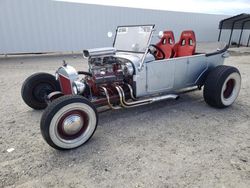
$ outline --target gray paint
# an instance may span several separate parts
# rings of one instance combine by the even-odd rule
[[[216,41],[218,36],[218,25],[220,20],[228,17],[223,15],[215,15],[191,13],[151,10],[105,6],[93,5],[45,0],[0,0],[0,54],[11,53],[19,53],[73,51],[79,51],[88,48],[102,47],[111,46],[113,41],[106,36],[108,31],[115,31],[117,25],[144,24],[155,23],[157,31],[162,30],[169,29],[173,30],[177,41],[182,30],[189,29],[195,30],[198,41]]]
[[[138,55],[131,53],[118,52],[115,57],[125,58],[133,62],[135,69],[135,75],[133,75],[133,81],[136,82],[136,97],[140,97],[144,96],[153,95],[159,93],[163,93],[176,91],[180,89],[197,86],[199,80],[207,70],[211,70],[215,67],[224,63],[224,54],[229,53],[221,51],[219,54],[215,54],[210,56],[207,56],[204,54],[167,59],[159,60],[148,61],[150,54],[146,55],[148,56],[141,71],[138,71],[139,66],[141,57],[138,57]]]

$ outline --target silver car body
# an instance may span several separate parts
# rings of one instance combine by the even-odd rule
[[[223,64],[225,56],[227,58],[227,45],[221,42],[211,43],[196,43],[196,48],[195,55],[158,60],[149,52],[149,48],[154,30],[154,25],[143,25],[139,26],[118,26],[116,32],[113,48],[101,48],[84,51],[84,57],[93,56],[100,56],[104,54],[109,55],[131,62],[134,68],[133,81],[133,90],[136,97],[140,97],[164,93],[172,93],[178,90],[196,86],[202,86],[204,83],[204,79],[208,72],[215,67]]]
[[[180,57],[160,60],[156,60],[152,54],[148,53],[140,53],[119,51],[118,48],[115,56],[119,58],[126,59],[133,63],[135,71],[133,78],[134,84],[133,83],[136,97],[140,97],[162,93],[171,93],[174,91],[186,88],[195,86],[199,86],[202,79],[210,69],[223,64],[225,56],[227,58],[226,43],[219,43],[197,43],[196,54],[191,56]],[[150,43],[152,35],[151,33],[148,43]]]

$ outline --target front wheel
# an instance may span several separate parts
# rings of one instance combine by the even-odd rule
[[[52,75],[47,73],[35,73],[26,79],[22,85],[21,94],[24,101],[27,105],[34,109],[43,109],[47,107],[46,98],[49,94],[55,91],[59,91],[60,89],[59,82],[54,78],[56,77]]]
[[[91,138],[95,131],[98,123],[98,117],[96,109],[92,103],[85,98],[81,96],[64,96],[57,99],[50,104],[45,110],[41,118],[40,127],[42,135],[46,142],[52,147],[59,150],[72,149],[80,146],[85,143]]]
[[[241,85],[241,76],[237,68],[229,66],[225,66],[223,65],[217,67],[209,73],[209,74],[206,79],[204,86],[203,94],[205,102],[211,106],[218,108],[224,108],[229,106],[233,104],[237,97],[239,93]]]

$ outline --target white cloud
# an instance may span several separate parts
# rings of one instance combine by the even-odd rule
[[[250,4],[248,1],[240,0],[217,0],[219,1],[211,0],[174,0],[153,0],[149,1],[141,0],[134,1],[136,0],[56,0],[58,1],[62,1],[79,3],[98,4],[103,5],[120,6],[124,7],[143,8],[147,9],[168,10],[172,11],[195,12],[203,13],[220,14],[235,14],[245,12],[250,12]]]

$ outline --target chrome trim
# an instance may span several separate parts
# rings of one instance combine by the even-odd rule
[[[104,48],[98,48],[83,50],[83,57],[88,58],[88,57],[103,56],[110,56],[115,55],[116,51],[117,50],[113,47],[108,47]]]
[[[73,90],[74,82],[78,80],[79,76],[78,78],[78,73],[75,69],[75,68],[69,65],[65,65],[61,66],[56,72],[56,76],[57,74],[59,79],[59,76],[61,76],[69,80],[70,80],[70,82],[71,92],[74,93],[74,88]],[[62,86],[61,84],[63,83],[60,82],[61,88]]]
[[[130,91],[130,95],[132,99],[132,100],[136,101],[137,100],[135,96],[134,98],[132,86],[130,84],[126,84],[128,87]]]
[[[77,80],[78,78],[78,74],[76,70],[72,66],[68,65],[64,66],[61,66],[57,71],[57,73],[71,80]]]
[[[121,107],[117,107],[113,106],[110,102],[110,98],[107,90],[105,87],[100,87],[104,92],[106,96],[108,102],[108,106],[112,109],[117,110],[117,109],[121,109]]]
[[[123,74],[126,76],[133,76],[135,71],[134,68],[134,64],[133,66],[132,62],[126,62],[123,66],[122,64],[123,68],[122,67],[123,71]]]
[[[105,87],[101,86],[100,88],[103,90],[105,95],[107,99],[108,105],[110,108],[111,109],[118,110],[116,109],[121,109],[122,106],[124,108],[129,108],[143,105],[152,103],[158,101],[169,99],[177,99],[178,97],[178,95],[172,94],[170,94],[162,96],[154,97],[147,99],[130,102],[127,102],[125,99],[125,95],[124,91],[121,86],[115,86],[115,87],[117,91],[119,96],[120,104],[121,107],[117,107],[118,106],[113,106],[110,102],[110,98],[107,90]],[[133,91],[131,86],[128,83],[127,85],[129,88],[131,96],[132,99],[137,100],[133,95]]]
[[[125,96],[124,91],[121,86],[115,86],[116,89],[119,95],[121,104],[122,107],[127,108],[138,106],[139,106],[152,103],[155,102],[168,99],[177,99],[178,97],[178,95],[172,94],[165,95],[156,97],[154,97],[147,99],[141,100],[130,102],[125,101]]]
[[[68,135],[73,135],[80,131],[83,126],[84,123],[82,118],[78,115],[77,114],[73,114],[69,116],[63,121],[63,128],[64,132]]]
[[[74,81],[73,84],[73,91],[75,86],[76,90],[78,91],[74,94],[82,94],[84,91],[86,87],[86,84],[82,82],[78,81]]]

